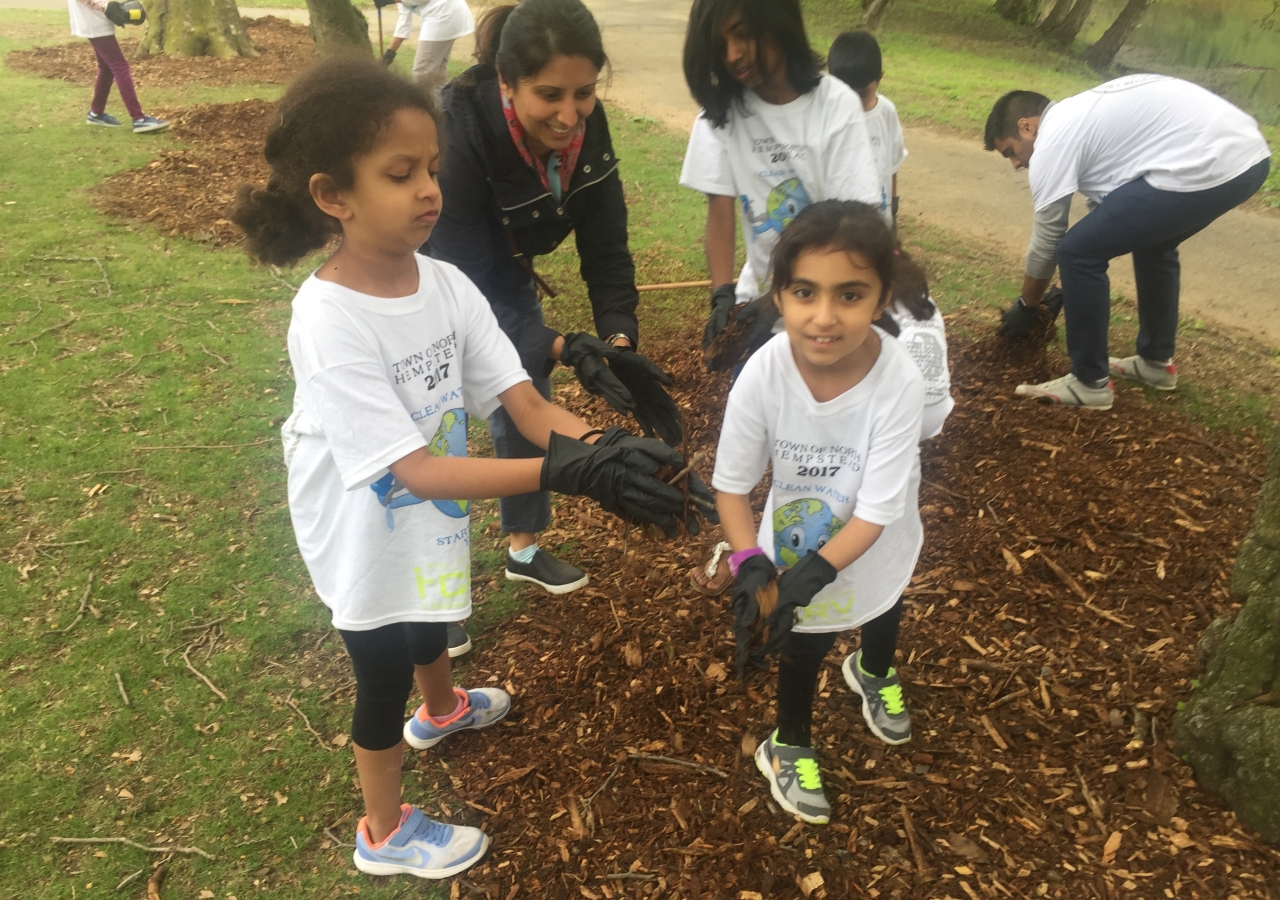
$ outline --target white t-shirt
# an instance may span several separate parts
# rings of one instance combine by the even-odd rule
[[[403,621],[458,621],[471,613],[468,501],[419,500],[392,479],[388,466],[421,446],[435,455],[467,456],[467,414],[485,417],[499,406],[498,394],[529,378],[479,289],[454,266],[418,255],[420,281],[416,294],[392,299],[374,297],[310,276],[294,298],[287,343],[297,385],[293,412],[282,428],[290,510],[298,544],[321,600],[332,610],[335,628],[361,631]]]
[[[897,173],[908,154],[904,144],[903,132],[895,106],[884,94],[877,94],[877,104],[866,116],[870,142],[880,183],[880,208],[892,217],[893,177]]]
[[[102,12],[87,5],[79,0],[68,0],[71,32],[75,36],[85,38],[93,38],[110,36],[114,35],[115,26]]]
[[[950,391],[950,380],[945,325],[941,314],[930,297],[935,312],[932,317],[922,321],[915,318],[913,314],[897,303],[892,303],[886,312],[899,328],[898,343],[905,349],[920,371],[925,383],[925,403],[920,438],[924,440],[937,436],[941,431],[946,418],[955,406]]]
[[[882,351],[864,380],[838,397],[822,404],[814,400],[796,365],[787,334],[777,335],[748,360],[729,395],[718,447],[713,485],[718,491],[749,494],[771,463],[773,480],[757,540],[778,565],[789,566],[826,544],[852,516],[886,527],[870,549],[846,568],[799,613],[797,632],[831,632],[857,627],[889,609],[910,580],[922,542],[922,527],[911,478],[918,456],[925,388],[920,371],[896,339],[877,329]]]
[[[1155,189],[1174,192],[1198,192],[1224,184],[1270,156],[1270,150],[1253,117],[1206,89],[1183,80],[1158,75],[1142,74],[1122,77],[1058,102],[1043,113],[1029,165],[1030,186],[1036,211],[1078,191],[1096,204],[1121,185],[1142,177]]]
[[[415,12],[420,16],[421,26],[419,36],[419,41],[442,41],[453,40],[475,32],[474,18],[465,0],[420,0],[420,2],[403,2],[399,4],[400,12],[393,36],[405,39],[411,35],[412,16]]]
[[[790,103],[779,105],[766,103],[750,90],[745,91],[741,104],[733,105],[724,128],[715,128],[700,114],[694,124],[683,163],[680,184],[704,194],[737,197],[748,263],[738,283],[740,301],[760,296],[767,288],[770,256],[782,229],[809,203],[829,199],[857,200],[879,204],[879,187],[864,114],[858,96],[839,79],[823,74],[817,87]]]

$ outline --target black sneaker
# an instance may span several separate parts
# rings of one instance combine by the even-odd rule
[[[584,570],[564,562],[539,549],[529,563],[521,563],[515,560],[508,551],[505,574],[508,580],[528,582],[536,584],[553,594],[564,594],[585,586],[590,579]]]
[[[467,632],[461,623],[452,622],[447,624],[448,655],[451,659],[463,656],[472,650],[472,643]]]

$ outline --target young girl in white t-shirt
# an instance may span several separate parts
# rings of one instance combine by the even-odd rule
[[[918,450],[926,398],[925,380],[903,344],[873,324],[890,307],[897,259],[893,235],[873,205],[831,200],[808,206],[785,230],[773,254],[773,297],[785,327],[747,361],[728,398],[713,480],[723,530],[734,551],[730,558],[740,671],[746,666],[750,622],[756,617],[756,592],[777,577],[778,605],[767,621],[769,640],[764,652],[780,649],[777,728],[756,750],[756,764],[770,783],[772,796],[785,810],[811,823],[827,823],[830,813],[810,736],[813,694],[820,666],[839,632],[862,626],[862,646],[843,665],[850,687],[863,696],[868,723],[883,740],[901,744],[911,733],[893,660],[902,601],[923,540],[913,481],[918,485]],[[748,494],[771,465],[772,485],[759,529],[755,528]]]
[[[291,516],[300,550],[320,599],[329,607],[353,662],[357,685],[351,736],[367,812],[357,829],[354,865],[366,873],[445,878],[472,866],[485,852],[489,840],[479,829],[434,822],[401,799],[402,740],[424,750],[456,731],[487,727],[507,714],[511,698],[498,688],[458,689],[452,685],[445,627],[470,613],[469,501],[539,490],[587,494],[611,512],[673,530],[685,504],[682,492],[653,477],[661,465],[684,466],[680,454],[659,441],[636,438],[617,428],[600,431],[538,395],[482,294],[454,266],[416,254],[437,221],[441,204],[436,110],[425,92],[372,61],[344,60],[323,63],[295,83],[284,96],[264,150],[272,172],[266,189],[242,188],[232,219],[246,230],[249,253],[263,262],[285,265],[340,238],[336,251],[304,282],[294,300],[287,344],[297,386],[293,413],[282,428]],[[547,451],[544,459],[467,459],[467,416],[491,414],[501,403],[524,436]],[[405,723],[405,704],[415,680],[424,701]],[[710,497],[696,480],[689,488]]]
[[[766,291],[770,254],[782,230],[809,203],[831,198],[879,203],[879,185],[861,101],[842,81],[821,72],[821,59],[809,46],[799,0],[694,0],[683,54],[686,81],[702,109],[693,126],[679,183],[707,195],[706,256],[712,284],[711,313],[703,336],[704,351],[727,325],[734,303],[757,302],[737,314],[740,322],[747,315],[760,324],[758,340],[766,339],[773,319]],[[735,280],[735,214],[740,223],[747,254],[743,273]]]

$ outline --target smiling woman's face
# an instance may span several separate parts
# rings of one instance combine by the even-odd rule
[[[500,80],[502,94],[510,102],[525,133],[530,152],[545,160],[551,152],[566,149],[595,107],[599,69],[585,56],[562,56],[554,57],[537,75],[522,79],[514,87]]]

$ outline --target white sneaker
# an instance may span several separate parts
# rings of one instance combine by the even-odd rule
[[[377,875],[408,874],[423,878],[436,879],[448,878],[465,870],[481,859],[489,847],[489,837],[476,828],[437,822],[428,818],[416,807],[404,803],[399,827],[376,849],[368,837],[367,818],[362,818],[358,827],[353,861],[357,869],[368,874]]]
[[[1149,361],[1140,356],[1135,355],[1127,358],[1110,358],[1108,363],[1112,377],[1121,377],[1143,383],[1162,391],[1174,391],[1177,385],[1177,367],[1171,362],[1167,365]]]
[[[1028,384],[1018,385],[1015,392],[1018,396],[1028,397],[1061,405],[1102,410],[1111,410],[1114,398],[1114,386],[1110,380],[1101,388],[1092,388],[1071,374],[1062,377],[1036,385]]]

